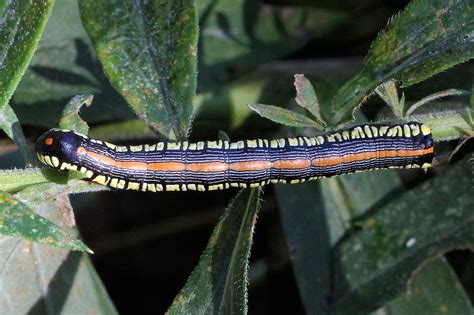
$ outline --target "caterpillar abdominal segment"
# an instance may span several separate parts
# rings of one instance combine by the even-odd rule
[[[363,125],[325,135],[313,137],[300,137],[270,140],[260,139],[234,142],[220,141],[210,141],[193,143],[183,142],[163,142],[134,146],[119,146],[66,130],[52,129],[41,136],[36,143],[36,150],[39,161],[60,170],[74,170],[82,172],[92,181],[115,188],[148,191],[179,191],[194,190],[203,191],[224,189],[232,187],[257,187],[272,183],[298,183],[313,179],[366,170],[384,168],[423,168],[430,167],[433,156],[433,143],[430,129],[425,125],[415,122],[399,125]]]

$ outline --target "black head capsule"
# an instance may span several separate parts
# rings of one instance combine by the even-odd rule
[[[79,156],[77,152],[78,149],[86,139],[85,137],[68,130],[51,129],[38,138],[35,145],[37,156],[40,161],[45,164],[55,168],[63,168],[64,163],[71,164],[75,164],[79,162]]]

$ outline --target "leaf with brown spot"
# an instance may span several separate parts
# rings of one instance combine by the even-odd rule
[[[252,104],[248,106],[261,116],[283,125],[294,127],[306,127],[315,128],[320,130],[323,129],[323,126],[317,122],[303,115],[290,110],[284,108],[271,105],[259,104]]]
[[[310,81],[302,74],[294,74],[294,85],[296,89],[297,94],[296,95],[295,100],[297,104],[307,109],[317,120],[317,121],[323,125],[326,125],[322,117],[318,99],[315,91]]]
[[[92,251],[78,239],[72,236],[67,232],[52,222],[37,214],[24,204],[19,201],[11,195],[7,193],[0,193],[0,235],[20,238],[36,242],[78,251],[82,251],[91,253]]]
[[[343,122],[350,120],[350,115],[357,106],[381,84],[389,80],[394,79],[401,82],[403,86],[410,86],[427,79],[449,68],[466,61],[474,57],[474,3],[470,0],[416,0],[411,2],[402,12],[390,21],[386,31],[379,34],[366,57],[362,69],[340,88],[331,105],[332,121],[336,123]]]
[[[160,1],[131,1],[121,0],[114,2],[106,0],[80,0],[79,4],[83,25],[92,41],[98,57],[102,64],[105,72],[112,84],[127,101],[130,106],[140,118],[144,119],[151,128],[167,137],[171,134],[181,140],[186,139],[193,113],[193,99],[196,89],[197,57],[192,47],[197,47],[198,31],[198,20],[195,2],[190,0],[164,2]]]
[[[63,218],[63,222],[70,228],[75,226],[76,225],[75,218],[72,206],[68,195],[66,194],[61,194],[57,196],[55,200],[55,204],[61,214]]]

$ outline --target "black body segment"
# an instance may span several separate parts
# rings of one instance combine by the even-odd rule
[[[41,162],[61,170],[76,170],[83,173],[94,182],[116,188],[147,191],[210,190],[224,189],[232,187],[256,187],[271,183],[298,183],[319,178],[373,169],[399,167],[429,167],[433,156],[433,147],[431,131],[427,126],[416,122],[411,122],[406,124],[396,125],[363,125],[315,137],[300,137],[270,140],[261,139],[232,142],[222,141],[209,141],[193,143],[185,142],[163,142],[134,146],[119,146],[102,141],[89,138],[71,131],[52,129],[39,138],[36,144],[37,155]]]

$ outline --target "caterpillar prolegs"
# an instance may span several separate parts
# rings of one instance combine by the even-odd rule
[[[115,188],[146,191],[180,191],[193,190],[204,191],[224,189],[232,187],[257,187],[272,183],[298,183],[313,179],[366,170],[384,168],[402,168],[429,167],[433,156],[433,143],[430,128],[418,122],[410,122],[405,124],[395,125],[362,125],[320,136],[286,138],[271,140],[261,139],[232,142],[224,141],[206,141],[194,143],[184,142],[162,142],[151,144],[128,146],[120,146],[98,140],[67,130],[51,129],[40,137],[36,143],[36,152],[40,161],[52,167],[62,170],[74,170],[82,172],[92,181]]]

